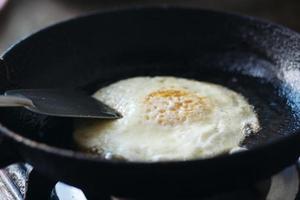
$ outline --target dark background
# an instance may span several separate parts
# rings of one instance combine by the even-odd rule
[[[129,6],[144,5],[182,5],[190,7],[223,10],[261,17],[287,26],[300,32],[300,0],[9,0],[5,7],[0,13],[0,55],[11,45],[22,38],[44,27],[57,22],[80,15],[97,10],[104,10]]]

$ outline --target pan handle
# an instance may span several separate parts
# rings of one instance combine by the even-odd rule
[[[3,133],[2,126],[0,129],[0,168],[2,168],[6,167],[11,164],[16,163],[22,162],[22,159],[18,152],[14,141]]]

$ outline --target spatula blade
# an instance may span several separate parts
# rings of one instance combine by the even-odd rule
[[[17,90],[12,90],[5,92],[5,95],[13,96],[17,96],[24,97],[31,100],[34,106],[25,107],[34,112],[54,116],[86,118],[97,118],[114,119],[122,117],[120,113],[105,104],[82,92],[73,90],[53,89],[19,89]]]

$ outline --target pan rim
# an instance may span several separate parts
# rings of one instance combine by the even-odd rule
[[[298,137],[300,138],[300,130],[293,130],[289,135],[282,137],[273,139],[273,140],[245,151],[242,151],[231,154],[218,155],[213,157],[188,160],[177,160],[153,162],[137,161],[132,161],[128,162],[113,160],[107,160],[98,156],[74,150],[56,147],[30,139],[18,133],[13,131],[1,124],[0,121],[0,131],[6,136],[12,139],[20,145],[24,145],[30,148],[35,149],[58,156],[67,157],[73,159],[84,160],[93,162],[97,162],[127,166],[145,166],[168,165],[172,164],[179,165],[184,165],[188,163],[215,162],[218,160],[237,159],[242,156],[246,156],[266,148],[284,143]],[[12,45],[0,56],[3,60],[11,54],[15,48],[32,38],[40,34],[64,25],[67,24],[75,23],[79,20],[84,20],[88,18],[92,18],[99,15],[117,13],[147,11],[153,10],[166,12],[170,10],[180,11],[201,12],[238,18],[250,22],[256,22],[264,25],[273,26],[288,33],[300,37],[299,33],[285,26],[263,19],[251,16],[243,15],[238,13],[222,11],[210,9],[194,8],[195,7],[185,6],[162,5],[158,6],[131,6],[120,8],[116,8],[103,11],[97,11],[84,15],[62,21],[37,31],[27,37],[20,40],[16,43]]]

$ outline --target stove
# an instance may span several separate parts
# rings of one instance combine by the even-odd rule
[[[26,196],[28,200],[36,199],[65,200],[89,200],[94,199],[86,197],[89,196],[79,189],[61,182],[56,183],[55,187],[52,189],[52,183],[48,183],[41,175],[34,171],[30,165],[26,164],[14,164],[0,171],[0,200],[23,200]],[[299,182],[300,178],[300,158],[298,163],[285,169],[267,180],[261,181],[247,188],[231,191],[226,193],[218,194],[205,198],[204,200],[232,200],[236,199],[253,200],[300,200],[300,186]],[[124,200],[126,199],[111,196],[111,197],[106,198],[112,200]],[[30,181],[27,180],[30,174]]]

